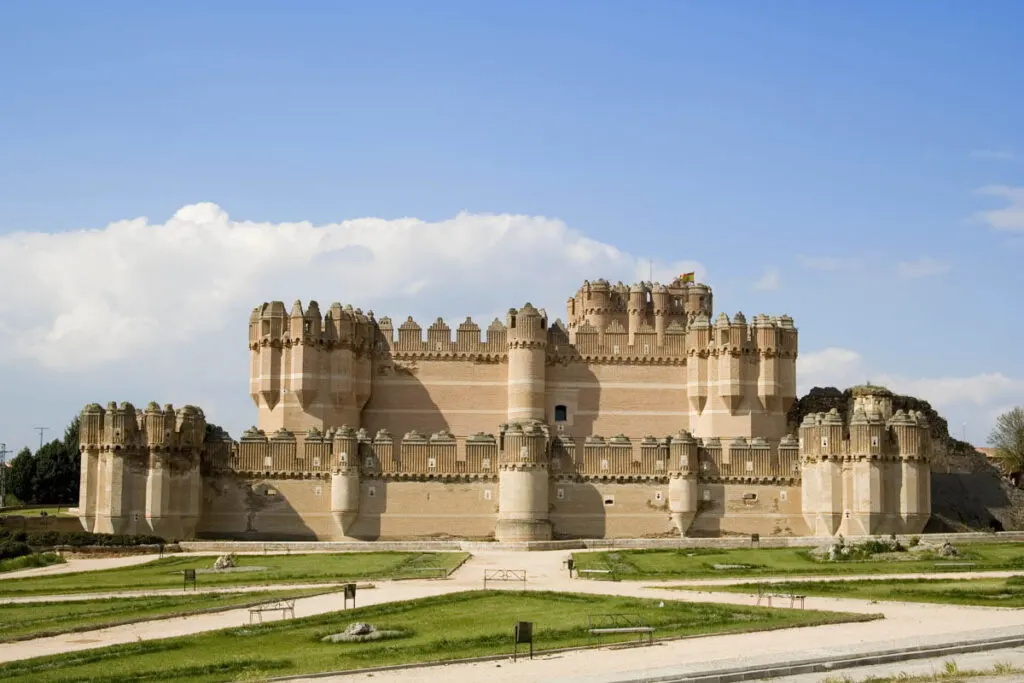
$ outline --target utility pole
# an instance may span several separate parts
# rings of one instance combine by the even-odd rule
[[[0,443],[0,509],[4,506],[6,501],[7,455],[11,452],[7,450],[6,443]]]
[[[43,446],[43,436],[44,432],[49,430],[49,427],[34,427],[35,430],[39,431],[40,437],[40,450]]]

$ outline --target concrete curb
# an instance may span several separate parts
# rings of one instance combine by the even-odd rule
[[[803,674],[828,673],[858,667],[1017,647],[1024,646],[1024,633],[1016,635],[982,638],[972,641],[945,644],[912,646],[857,654],[807,658],[784,663],[765,664],[723,669],[720,663],[707,662],[694,665],[680,665],[681,669],[691,666],[694,670],[665,674],[635,675],[623,674],[621,678],[602,678],[600,683],[738,683],[746,681],[756,681]],[[447,666],[509,660],[511,656],[507,653],[481,657],[326,672],[318,672],[265,679],[272,682],[295,681]],[[589,649],[605,649],[589,647],[574,647],[548,650],[536,653],[540,657]],[[697,639],[705,636],[688,636],[681,639]],[[630,646],[619,643],[608,647]],[[655,641],[679,640],[672,638]],[[588,679],[575,679],[582,683]]]
[[[829,673],[851,668],[969,653],[1018,647],[1024,645],[1024,635],[1001,638],[944,646],[901,648],[839,658],[828,657],[799,660],[786,664],[754,666],[736,669],[616,679],[615,683],[736,683],[744,681],[760,680],[804,674]]]

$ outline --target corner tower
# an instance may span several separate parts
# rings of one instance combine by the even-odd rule
[[[345,423],[358,429],[362,410],[370,396],[372,372],[372,350],[379,331],[372,315],[334,302],[324,315],[316,302],[311,300],[306,308],[297,300],[288,315],[283,302],[277,301],[263,304],[252,311],[249,327],[249,345],[251,358],[250,393],[258,409],[258,427],[268,433],[282,428],[302,433],[311,428],[325,430]]]

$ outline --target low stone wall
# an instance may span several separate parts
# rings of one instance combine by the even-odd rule
[[[184,552],[237,553],[379,552],[393,551],[412,552],[465,551],[469,552],[504,551],[600,550],[625,549],[751,548],[751,538],[747,537],[658,539],[590,539],[513,543],[458,541],[362,542],[307,542],[183,541],[178,544]],[[923,534],[916,537],[927,543],[949,542],[956,544],[1011,542],[1024,542],[1024,532],[1000,532],[998,533]],[[816,547],[836,541],[830,537],[762,537],[759,543],[761,548]],[[854,543],[877,537],[852,536],[845,539]],[[906,545],[911,536],[902,536],[898,539]]]

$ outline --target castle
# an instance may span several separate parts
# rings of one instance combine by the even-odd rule
[[[797,330],[789,316],[712,315],[712,290],[686,274],[670,284],[587,282],[568,301],[565,323],[527,304],[482,329],[468,318],[454,331],[440,318],[425,330],[410,317],[396,328],[391,319],[335,303],[322,313],[317,303],[266,303],[254,309],[249,319],[250,389],[259,422],[235,443],[222,434],[209,434],[199,408],[90,404],[82,412],[80,518],[87,531],[250,539],[404,539],[453,537],[523,541],[569,538],[638,537],[729,534],[794,535],[920,533],[930,515],[929,427],[920,413],[892,412],[892,395],[882,387],[859,387],[852,415],[808,415],[797,436],[787,433],[787,413],[796,398]]]

